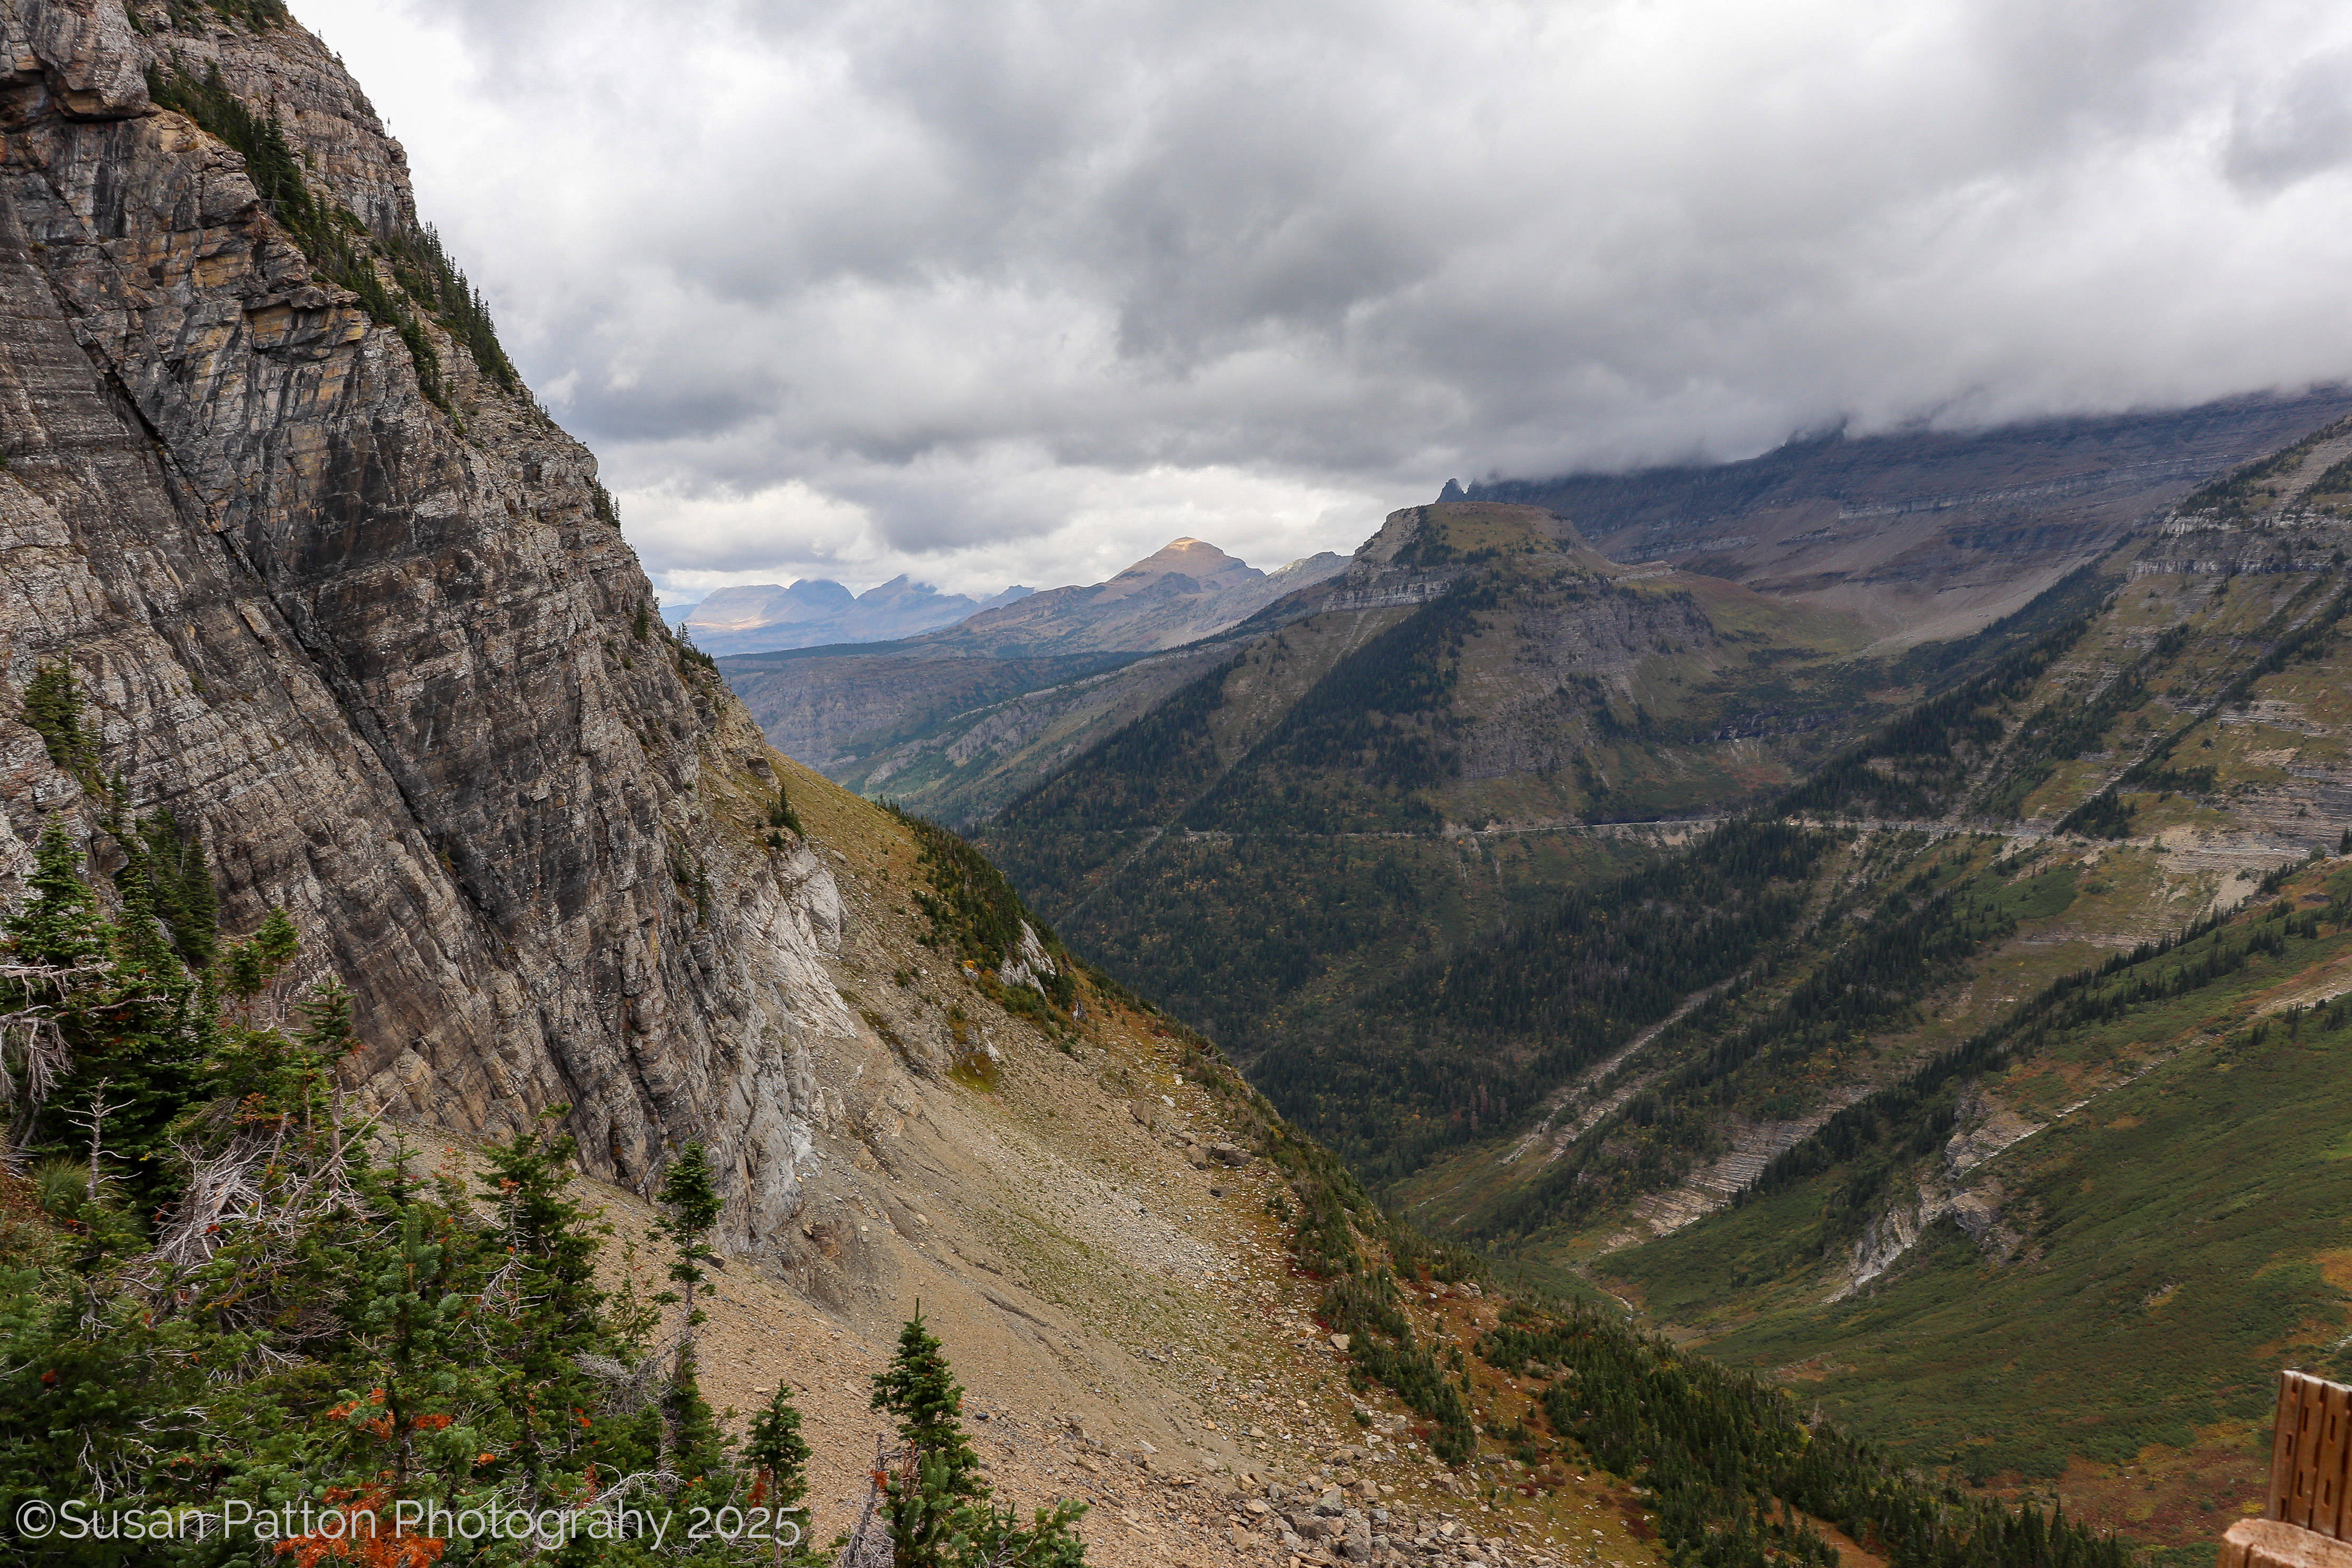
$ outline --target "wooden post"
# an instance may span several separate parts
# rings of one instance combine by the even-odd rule
[[[2226,1532],[2220,1554],[2220,1568],[2352,1568],[2352,1547],[2344,1539],[2352,1519],[2346,1506],[2347,1470],[2352,1470],[2352,1388],[2297,1372],[2282,1373],[2275,1413],[2273,1456],[2264,1518],[2242,1520]]]
[[[2277,1406],[2267,1517],[2341,1540],[2345,1537],[2343,1506],[2347,1453],[2347,1407],[2352,1407],[2352,1388],[2293,1371],[2282,1373]]]

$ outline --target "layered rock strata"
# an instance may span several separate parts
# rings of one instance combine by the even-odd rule
[[[232,931],[283,901],[304,931],[308,960],[353,986],[367,1048],[349,1069],[353,1089],[383,1109],[494,1136],[563,1102],[595,1173],[640,1187],[685,1138],[708,1140],[729,1187],[730,1243],[755,1248],[797,1209],[811,1041],[852,1026],[821,963],[841,934],[832,876],[799,841],[762,831],[778,783],[760,735],[712,675],[668,640],[587,454],[518,388],[504,386],[423,303],[388,322],[277,222],[240,154],[190,119],[151,101],[150,80],[215,80],[257,118],[274,117],[321,210],[342,209],[362,265],[398,300],[389,247],[419,231],[402,152],[331,53],[294,25],[251,29],[191,5],[123,7],[114,0],[0,0],[0,894],[14,895],[43,820],[62,812],[82,826],[104,868],[99,792],[118,774],[131,810],[164,809],[204,835]],[[62,663],[85,693],[97,766],[62,766],[18,716],[25,682]]]

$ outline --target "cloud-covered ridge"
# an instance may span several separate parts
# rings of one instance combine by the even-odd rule
[[[1759,6],[1725,0],[1543,4],[1305,0],[1281,6],[1167,0],[1051,7],[1009,0],[615,4],[588,0],[312,0],[300,14],[347,57],[411,149],[424,205],[491,296],[510,347],[555,411],[600,450],[649,564],[680,587],[811,574],[870,584],[904,570],[950,589],[1095,580],[1174,533],[1208,536],[1255,561],[1351,547],[1391,506],[1426,497],[1442,479],[1753,452],[1804,427],[1878,428],[2186,402],[2347,371],[2352,13],[2315,4],[1983,0]]]

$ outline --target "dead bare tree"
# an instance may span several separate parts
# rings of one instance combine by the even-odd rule
[[[18,1004],[0,1016],[0,1103],[10,1110],[5,1146],[0,1146],[0,1164],[12,1171],[19,1170],[37,1115],[71,1067],[72,1055],[58,1019],[58,1011],[79,983],[114,971],[111,961],[70,966],[0,963],[0,994]]]
[[[884,1501],[889,1481],[896,1478],[904,1485],[912,1484],[920,1458],[912,1449],[887,1450],[883,1439],[877,1438],[877,1452],[863,1508],[845,1545],[834,1560],[833,1568],[894,1568],[895,1550]]]
[[[100,1078],[94,1086],[89,1099],[80,1113],[68,1119],[85,1129],[88,1139],[88,1169],[86,1198],[93,1206],[97,1204],[103,1183],[102,1160],[103,1150],[102,1140],[104,1121],[107,1111],[106,1090],[111,1080]]]

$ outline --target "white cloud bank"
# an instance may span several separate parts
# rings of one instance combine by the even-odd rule
[[[1862,429],[2170,404],[2352,374],[2352,10],[2306,0],[1929,0],[1757,5],[1743,0],[297,0],[298,15],[343,54],[411,152],[422,206],[492,300],[507,346],[553,409],[598,450],[646,563],[672,591],[814,574],[866,585],[903,571],[966,592],[1092,579],[1185,532],[1265,563],[1357,542],[1389,508],[1428,498],[1442,480],[1750,452],[1841,418]]]

